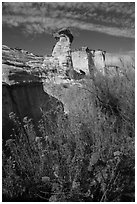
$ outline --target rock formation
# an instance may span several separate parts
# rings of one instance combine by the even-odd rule
[[[33,122],[36,131],[38,134],[38,122],[41,118],[43,113],[45,114],[50,111],[53,113],[53,118],[55,121],[56,115],[54,114],[56,110],[63,112],[63,104],[59,101],[53,97],[44,92],[43,87],[42,80],[41,82],[40,67],[43,62],[43,58],[34,55],[25,51],[16,49],[11,49],[6,46],[3,46],[2,54],[3,60],[2,69],[3,75],[2,98],[2,110],[3,140],[8,139],[13,127],[14,127],[9,117],[10,112],[14,112],[18,116],[21,121],[25,117],[31,118]]]
[[[84,75],[90,75],[89,68],[88,56],[87,51],[88,48],[86,47],[82,47],[81,49],[77,49],[72,51],[72,56],[73,66],[74,70],[80,73],[82,71],[84,73],[86,74]]]
[[[71,44],[73,40],[73,36],[72,35],[68,29],[64,28],[65,29],[62,29],[53,35],[57,42],[53,49],[52,54],[50,57],[45,56],[44,61],[42,66],[44,70],[47,66],[50,67],[50,62],[52,65],[51,67],[54,67],[55,72],[54,73],[56,72],[58,77],[60,76],[62,78],[69,78],[69,79],[73,78],[73,66],[71,52]]]
[[[90,50],[91,49],[86,49],[87,56],[87,60],[88,68],[90,75],[92,79],[94,78],[95,68],[94,60],[93,59],[94,55],[94,51]]]
[[[91,50],[91,57],[93,61],[94,67],[95,67],[94,71],[96,74],[96,71],[102,73],[100,74],[105,75],[105,55],[106,51],[103,51],[99,49],[100,50]]]
[[[86,57],[87,55],[85,50],[87,49],[83,47],[82,51],[82,55],[79,55],[78,52],[72,52],[71,49],[71,44],[73,41],[73,36],[69,30],[65,28],[64,28],[60,30],[53,35],[56,40],[56,43],[53,49],[52,54],[51,56],[45,56],[44,59],[43,66],[42,64],[43,70],[48,69],[48,70],[52,68],[50,68],[51,66],[54,70],[54,75],[52,75],[54,79],[55,83],[60,83],[60,78],[61,80],[72,79],[78,80],[83,78],[88,71],[88,62]],[[83,57],[83,52],[85,56]],[[84,68],[83,70],[83,66],[84,64]],[[85,59],[85,61],[82,60]],[[79,63],[82,62],[82,64]],[[85,68],[86,65],[86,70]],[[56,72],[56,76],[55,74]]]
[[[89,59],[88,47],[83,47],[80,49],[71,51],[71,44],[73,41],[73,36],[69,30],[65,28],[63,28],[57,32],[53,35],[56,40],[56,43],[53,49],[52,54],[51,56],[45,56],[44,59],[42,66],[42,69],[46,71],[52,70],[53,75],[52,73],[49,77],[51,79],[48,81],[54,81],[55,83],[59,83],[64,81],[70,83],[66,80],[69,79],[79,80],[81,79],[86,77],[84,76],[88,76],[91,74],[89,70],[90,67],[89,62],[93,62],[93,58]],[[93,56],[90,52],[90,57],[94,57]]]
[[[71,51],[71,44],[73,40],[73,36],[72,35],[68,29],[64,28],[65,29],[62,29],[56,33],[55,32],[54,36],[57,42],[53,49],[52,54],[53,57],[58,58],[60,67],[65,71],[69,70],[73,68],[72,62]]]

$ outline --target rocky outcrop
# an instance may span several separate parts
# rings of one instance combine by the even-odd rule
[[[73,65],[74,71],[75,69],[78,73],[82,73],[83,71],[83,75],[85,72],[85,75],[90,75],[89,68],[88,58],[87,51],[88,48],[86,47],[82,47],[81,49],[77,49],[72,51],[72,57]]]
[[[45,57],[43,65],[43,67],[49,65],[48,59],[51,63],[52,61],[52,65],[56,68],[56,72],[62,77],[60,78],[67,78],[72,79],[73,77],[73,70],[74,72],[73,66],[71,52],[71,44],[73,40],[73,36],[69,30],[65,28],[62,29],[58,31],[58,32],[54,34],[54,38],[56,39],[56,43],[53,49],[52,54],[50,58]]]
[[[130,67],[135,66],[135,59],[134,54],[129,54],[131,53],[127,54],[120,54],[106,53],[105,58],[105,63],[107,67],[112,67],[116,66],[119,67],[123,67],[123,68],[128,66]]]
[[[51,116],[53,113],[53,120],[55,120],[57,116],[55,113],[57,110],[63,113],[63,104],[55,98],[47,94],[43,89],[43,84],[41,78],[40,71],[41,67],[40,67],[43,62],[43,58],[34,55],[23,50],[15,49],[11,49],[6,46],[3,46],[2,55],[3,59],[2,70],[3,74],[2,97],[2,110],[3,140],[8,139],[14,126],[9,117],[9,113],[14,112],[18,116],[21,121],[25,117],[31,118],[33,122],[36,132],[39,133],[38,128],[38,122],[41,118],[43,113],[45,114],[51,112]]]
[[[68,82],[68,80],[73,79],[78,80],[84,78],[84,76],[88,73],[88,63],[86,51],[86,48],[83,48],[81,53],[76,52],[72,52],[71,49],[71,44],[73,40],[73,36],[70,31],[66,28],[64,28],[60,30],[53,35],[56,40],[56,43],[53,49],[52,54],[51,56],[46,56],[44,57],[44,61],[42,66],[43,70],[48,70],[48,71],[52,69],[52,74],[53,72],[55,73],[50,75],[50,79],[56,83],[59,83],[64,81]],[[84,59],[85,61],[82,60]]]

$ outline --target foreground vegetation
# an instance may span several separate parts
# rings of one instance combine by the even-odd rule
[[[93,81],[92,79],[81,80],[83,88],[73,88],[68,92],[70,99],[75,98],[71,107],[69,115],[65,115],[62,113],[58,113],[57,121],[53,122],[52,113],[43,114],[43,117],[39,123],[40,136],[36,135],[31,119],[25,118],[22,124],[19,120],[13,113],[9,115],[14,122],[16,127],[11,138],[6,143],[3,153],[3,201],[50,201],[55,202],[68,201],[72,202],[75,201],[80,202],[84,201],[93,202],[119,202],[123,201],[133,202],[135,199],[135,184],[134,159],[135,155],[134,146],[134,134],[135,120],[134,111],[135,107],[134,102],[134,73],[132,69],[125,69],[123,76],[118,76],[111,78],[102,76],[98,73]]]

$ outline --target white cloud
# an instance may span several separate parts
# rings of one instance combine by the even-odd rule
[[[30,3],[19,2],[13,3],[3,3],[3,24],[6,24],[8,26],[22,26],[25,32],[32,33],[40,33],[53,31],[60,28],[64,27],[72,27],[86,30],[97,31],[117,36],[129,37],[134,38],[134,18],[135,10],[134,12],[135,7],[134,3],[130,2],[93,2],[61,2],[47,3],[43,2],[39,3],[34,3],[30,2]]]

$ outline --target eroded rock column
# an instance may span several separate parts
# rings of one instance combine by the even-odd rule
[[[53,57],[58,59],[59,60],[59,64],[60,68],[58,71],[61,75],[66,75],[72,78],[73,72],[73,66],[71,52],[71,44],[73,40],[73,36],[72,35],[68,29],[61,29],[61,30],[54,34],[54,36],[57,42],[53,49],[52,55]]]

